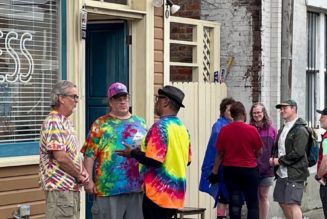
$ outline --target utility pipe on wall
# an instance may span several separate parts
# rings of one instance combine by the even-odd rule
[[[291,90],[292,92],[292,56],[293,34],[293,18],[294,4],[294,0],[282,0],[282,19],[281,42],[281,101],[288,99],[290,99],[292,95]]]

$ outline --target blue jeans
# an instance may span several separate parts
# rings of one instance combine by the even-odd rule
[[[224,180],[226,184],[229,195],[229,211],[230,219],[241,219],[241,210],[243,202],[243,196],[244,196],[248,210],[247,219],[259,219],[258,189],[259,179],[258,167],[252,168],[239,167],[229,166],[224,166]]]

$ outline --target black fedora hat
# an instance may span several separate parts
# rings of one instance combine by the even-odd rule
[[[167,85],[162,88],[158,90],[158,94],[166,96],[171,99],[178,103],[181,107],[185,108],[186,107],[182,104],[185,94],[180,89],[173,86]]]
[[[321,110],[316,110],[316,112],[323,115],[327,115],[327,106],[325,109]]]

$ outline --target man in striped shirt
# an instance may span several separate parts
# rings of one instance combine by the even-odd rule
[[[45,219],[57,218],[78,219],[80,215],[80,189],[81,185],[86,184],[89,180],[89,176],[82,163],[82,157],[79,150],[76,134],[72,123],[68,118],[73,112],[78,102],[78,98],[76,85],[68,81],[59,81],[54,87],[51,93],[51,104],[52,110],[46,118],[41,127],[40,146],[40,183],[45,192],[46,206]]]

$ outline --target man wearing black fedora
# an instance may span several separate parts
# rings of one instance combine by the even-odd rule
[[[327,131],[322,135],[322,140],[321,140],[318,158],[317,169],[317,174],[315,178],[320,184],[320,197],[322,202],[324,214],[325,218],[327,218],[327,188],[326,184],[327,178]],[[317,113],[321,114],[320,119],[320,125],[322,129],[327,130],[327,107],[323,110],[317,110],[316,109]]]
[[[131,149],[131,146],[125,144],[125,150],[116,151],[119,155],[134,158],[143,165],[141,171],[144,176],[144,186],[143,213],[145,219],[166,219],[170,218],[175,214],[177,209],[183,208],[186,189],[186,167],[190,164],[191,158],[190,136],[187,130],[177,115],[181,107],[185,107],[183,104],[184,94],[181,90],[173,86],[168,85],[158,90],[158,95],[155,96],[155,113],[161,118],[154,123],[148,132],[142,145],[142,150]]]

